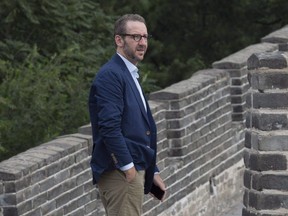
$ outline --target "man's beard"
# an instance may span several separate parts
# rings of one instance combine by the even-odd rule
[[[123,51],[128,58],[132,60],[134,61],[132,62],[138,62],[142,61],[144,57],[144,55],[143,56],[142,58],[140,58],[135,54],[136,53],[131,50],[129,46],[128,47],[126,43],[125,42]],[[136,51],[144,51],[144,53],[145,54],[146,52],[145,47],[141,46],[137,46],[136,49]]]

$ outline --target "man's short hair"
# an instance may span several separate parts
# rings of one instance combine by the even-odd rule
[[[146,25],[145,19],[141,16],[137,14],[126,14],[121,17],[115,22],[114,29],[114,35],[119,35],[127,33],[126,30],[126,25],[128,21],[136,21],[144,23]]]

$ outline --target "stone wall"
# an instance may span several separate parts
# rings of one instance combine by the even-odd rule
[[[146,195],[143,208],[145,216],[153,216],[157,215],[166,216],[170,215],[193,216],[215,216],[222,211],[242,199],[243,189],[242,185],[244,168],[242,157],[244,149],[246,102],[247,91],[249,87],[247,77],[246,60],[254,53],[276,50],[278,41],[284,42],[287,38],[287,27],[266,36],[260,44],[252,45],[213,64],[213,68],[196,72],[192,77],[150,95],[149,103],[156,121],[158,130],[158,164],[163,178],[168,187],[168,197],[162,204]],[[104,212],[96,187],[92,185],[89,163],[92,144],[91,129],[89,124],[79,128],[79,133],[63,136],[22,153],[0,163],[0,215],[10,216],[55,215],[72,215],[103,216]]]
[[[249,110],[246,116],[247,119],[246,124],[247,128],[245,143],[246,150],[244,159],[246,168],[244,178],[244,185],[245,187],[243,216],[288,216],[288,189],[287,185],[288,181],[288,92],[288,43],[279,45],[279,51],[253,54],[248,60],[249,78],[251,87],[247,99],[247,103]]]

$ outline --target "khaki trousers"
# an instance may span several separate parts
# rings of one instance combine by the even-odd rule
[[[144,195],[144,179],[145,171],[138,171],[135,178],[129,184],[126,179],[125,173],[119,170],[114,170],[112,171],[106,172],[102,174],[98,183],[99,190],[100,196],[106,212],[107,216],[141,216],[142,212],[142,207]]]

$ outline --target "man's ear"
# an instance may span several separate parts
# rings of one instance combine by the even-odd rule
[[[119,35],[115,35],[114,39],[117,46],[118,47],[122,47],[124,43],[124,42],[123,38]]]

